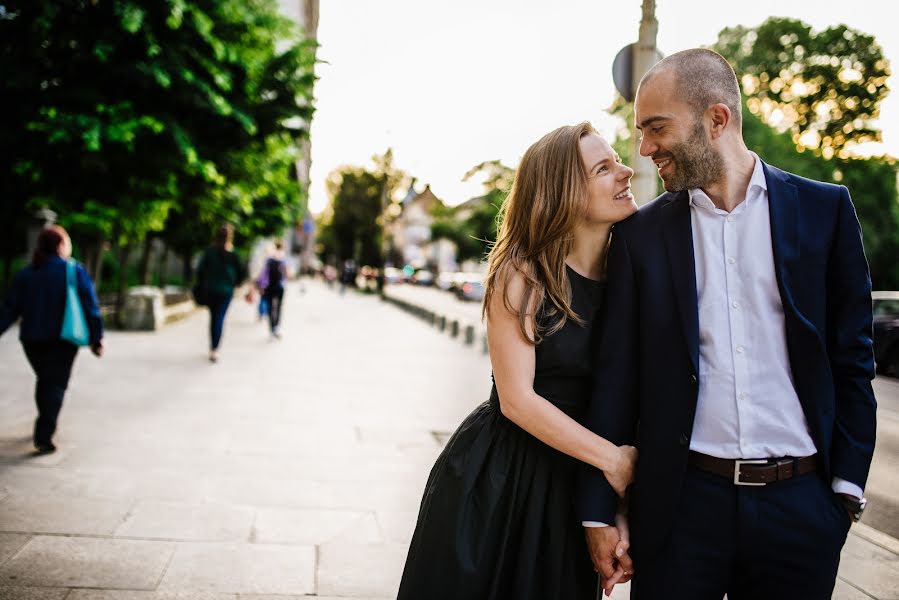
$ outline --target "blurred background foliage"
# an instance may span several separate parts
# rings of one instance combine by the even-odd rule
[[[164,0],[157,2],[78,0],[38,1],[6,1],[0,20],[0,99],[5,117],[4,135],[0,137],[0,176],[5,182],[2,209],[9,237],[0,243],[1,279],[8,280],[13,260],[24,252],[28,222],[36,208],[49,208],[58,214],[95,279],[120,289],[128,283],[125,267],[131,254],[157,238],[183,258],[187,278],[191,256],[208,243],[215,225],[227,220],[235,225],[240,243],[264,235],[276,235],[305,212],[304,195],[294,173],[298,140],[308,136],[308,124],[312,119],[315,49],[292,22],[279,15],[276,0]],[[120,278],[112,283],[103,277],[103,265],[110,265],[107,249],[113,250]]]

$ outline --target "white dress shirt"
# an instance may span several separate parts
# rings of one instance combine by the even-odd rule
[[[787,348],[784,313],[775,273],[770,224],[768,191],[761,160],[754,154],[755,166],[743,201],[730,213],[717,207],[702,189],[689,190],[699,323],[699,388],[690,449],[707,455],[728,459],[803,457],[817,453],[794,385]],[[832,490],[861,498],[862,490],[858,485],[835,477]],[[583,526],[603,526],[603,523],[586,521]]]
[[[775,273],[769,211],[768,189],[760,159],[754,154],[755,166],[743,199],[730,213],[718,208],[701,188],[689,190],[699,318],[699,390],[690,449],[701,453],[727,459],[808,456],[817,453],[794,385],[787,348],[784,313]],[[833,490],[862,497],[860,486],[835,478]]]

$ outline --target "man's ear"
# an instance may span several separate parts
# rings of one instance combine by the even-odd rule
[[[707,115],[711,120],[710,135],[713,140],[722,136],[727,127],[730,123],[732,118],[732,113],[729,107],[722,103],[715,103],[707,109]]]

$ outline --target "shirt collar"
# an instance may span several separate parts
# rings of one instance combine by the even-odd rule
[[[767,192],[768,188],[763,168],[763,163],[755,152],[749,151],[755,160],[754,167],[746,192],[744,201],[749,199],[754,196],[757,190],[763,190]],[[688,190],[690,204],[714,208],[714,204],[705,192],[700,188],[693,188]]]

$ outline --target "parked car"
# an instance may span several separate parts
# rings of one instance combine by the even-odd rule
[[[419,269],[413,274],[412,279],[413,283],[420,285],[432,285],[434,281],[434,275],[432,271],[424,269]]]
[[[463,285],[467,282],[474,281],[483,282],[483,275],[476,272],[458,272],[454,273],[448,290],[458,296]]]
[[[385,283],[392,284],[402,283],[404,280],[404,275],[401,269],[399,269],[392,267],[385,267],[384,270],[384,279]]]
[[[474,274],[468,273],[455,292],[457,297],[461,300],[474,301],[483,301],[485,294],[485,289],[483,285],[483,276],[479,274]]]
[[[899,291],[876,291],[872,293],[873,307],[873,341],[876,367],[878,373],[892,376],[899,377]]]
[[[436,279],[435,284],[438,288],[445,291],[450,290],[453,284],[453,280],[456,274],[455,272],[448,271],[444,271],[439,273]]]

